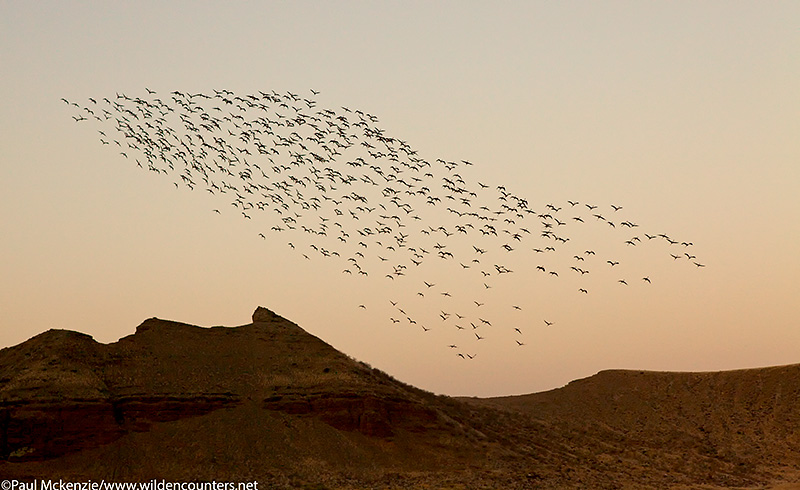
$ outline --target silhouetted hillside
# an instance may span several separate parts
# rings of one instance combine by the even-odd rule
[[[687,373],[609,370],[588,378],[574,381],[562,388],[541,393],[481,400],[482,404],[508,408],[569,427],[580,427],[589,432],[608,433],[609,440],[616,436],[627,441],[634,450],[624,451],[621,455],[641,460],[653,460],[653,464],[667,471],[687,471],[700,477],[707,471],[709,480],[724,484],[724,475],[757,474],[785,466],[790,471],[800,469],[800,364],[775,367],[719,372]]]
[[[145,320],[131,336],[103,345],[84,334],[53,329],[0,353],[0,475],[24,479],[57,478],[78,480],[145,481],[156,477],[176,481],[259,481],[267,488],[541,488],[647,488],[715,486],[755,486],[792,478],[800,461],[798,400],[800,366],[717,373],[660,373],[608,371],[547,393],[491,399],[454,399],[418,390],[351,358],[265,308],[256,309],[251,325],[205,328],[156,319]]]

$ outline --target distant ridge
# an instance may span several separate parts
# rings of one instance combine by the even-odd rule
[[[133,334],[109,344],[99,344],[86,334],[51,329],[18,345],[0,350],[0,474],[5,478],[139,481],[160,478],[176,481],[259,481],[267,488],[615,488],[699,488],[759,487],[800,478],[800,365],[713,373],[674,373],[608,370],[545,393],[488,399],[440,397],[400,382],[346,355],[266,308],[258,307],[250,324],[235,327],[202,327],[153,318],[144,321]]]
[[[638,449],[666,457],[664,453],[682,449],[682,465],[692,461],[699,466],[715,458],[725,459],[732,467],[746,468],[751,471],[777,464],[800,469],[800,364],[716,372],[693,373],[620,370],[603,371],[591,377],[574,381],[562,388],[536,394],[480,400],[484,404],[518,410],[539,418],[573,424],[580,420],[594,430],[612,432],[637,442]]]

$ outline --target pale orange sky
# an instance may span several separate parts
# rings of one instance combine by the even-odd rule
[[[270,308],[348,354],[421,388],[452,395],[501,395],[547,390],[604,369],[719,370],[800,362],[800,198],[800,34],[797,2],[607,2],[595,5],[530,2],[485,3],[471,2],[302,2],[196,3],[4,2],[0,5],[0,177],[3,238],[0,259],[0,346],[11,346],[52,327],[82,331],[105,343],[129,334],[145,319],[153,316],[206,326],[246,324],[258,304]],[[494,304],[524,303],[522,312],[497,309],[492,317],[499,330],[475,347],[476,359],[464,362],[446,347],[453,340],[471,345],[443,325],[428,333],[388,323],[390,297],[415,293],[418,282],[403,290],[380,281],[348,278],[337,263],[304,259],[281,238],[261,240],[259,226],[232,212],[217,214],[210,210],[230,205],[200,192],[190,192],[141,170],[98,141],[96,131],[74,123],[60,97],[80,102],[122,93],[145,97],[145,86],[164,94],[173,90],[210,93],[223,88],[242,93],[318,90],[320,106],[357,108],[377,115],[387,133],[406,141],[427,159],[472,160],[471,179],[505,186],[537,210],[575,200],[607,207],[614,203],[646,232],[665,233],[690,242],[707,267],[677,267],[663,250],[625,251],[633,278],[648,274],[654,284],[621,289],[598,280],[590,295],[578,295],[570,282],[545,282],[525,260],[505,284],[492,291]],[[604,229],[574,235],[576,247],[620,247],[618,236]],[[522,348],[508,332],[514,325],[524,330]],[[425,273],[457,283],[444,268]],[[468,291],[475,284],[453,284]]]

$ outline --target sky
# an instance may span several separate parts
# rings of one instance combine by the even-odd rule
[[[104,344],[131,334],[144,319],[155,317],[205,326],[248,324],[257,305],[268,307],[349,355],[421,388],[446,395],[495,396],[546,391],[606,369],[709,371],[800,363],[800,90],[800,5],[796,2],[301,2],[29,2],[0,0],[0,237],[0,347],[12,346],[53,327],[85,332]],[[343,106],[375,115],[385,133],[408,143],[422,159],[474,163],[460,167],[467,182],[503,187],[541,214],[558,207],[577,256],[592,248],[605,251],[592,270],[589,295],[578,291],[573,252],[562,251],[547,264],[559,277],[537,272],[540,220],[526,217],[534,235],[515,255],[491,249],[515,270],[490,284],[432,258],[410,277],[383,280],[343,274],[341,261],[302,257],[312,243],[301,235],[294,250],[260,218],[248,221],[222,197],[172,184],[170,179],[142,169],[98,140],[97,127],[76,123],[62,97],[86,106],[89,98],[166,96],[173,91],[211,94],[222,89],[241,94],[296,92],[342,114]],[[439,312],[460,310],[419,284],[434,280],[461,294],[462,306],[485,298],[492,325],[456,330],[454,317],[437,320]],[[643,244],[631,248],[625,240],[662,233],[693,245]],[[402,302],[429,326],[427,332],[400,318],[389,301]],[[423,224],[450,223],[441,208],[421,206]],[[606,258],[621,257],[629,287],[617,282],[617,269],[603,266]],[[591,216],[587,203],[618,222],[614,230]],[[472,243],[456,235],[448,243],[468,252]],[[437,241],[410,228],[410,243]],[[635,230],[618,224],[624,220],[640,225]],[[587,216],[584,228],[573,217]],[[690,252],[701,267],[682,255]]]

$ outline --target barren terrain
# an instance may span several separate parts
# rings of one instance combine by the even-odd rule
[[[438,396],[408,385],[351,358],[264,307],[256,309],[251,325],[205,328],[152,318],[140,324],[135,333],[112,344],[101,344],[84,334],[61,330],[49,330],[17,346],[0,350],[0,476],[22,479],[61,478],[67,480],[145,481],[155,478],[177,481],[258,481],[266,488],[793,488],[800,475],[800,365],[711,373],[677,373],[634,371],[604,371],[556,390],[528,395],[485,399]]]

